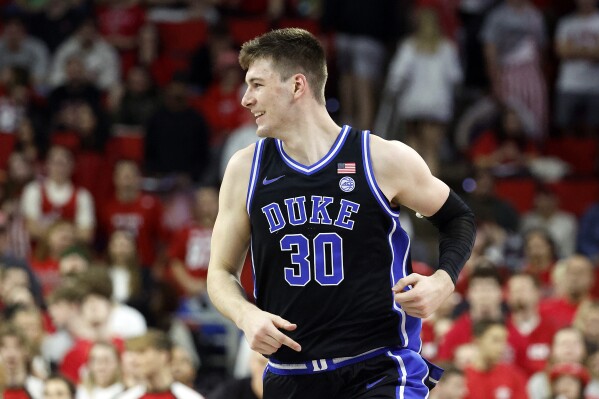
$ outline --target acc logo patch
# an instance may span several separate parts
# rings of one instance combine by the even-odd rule
[[[349,192],[353,191],[355,187],[355,183],[354,179],[348,176],[341,178],[339,182],[339,186],[343,192]]]

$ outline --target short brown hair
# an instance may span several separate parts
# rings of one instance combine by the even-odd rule
[[[150,348],[168,352],[172,352],[173,344],[169,336],[165,332],[155,329],[149,329],[144,335],[132,338],[126,341],[126,349],[134,352],[143,351]]]
[[[325,103],[324,92],[325,84],[328,76],[325,51],[318,39],[308,31],[297,28],[286,28],[273,30],[244,43],[240,51],[239,62],[243,69],[247,70],[253,62],[259,59],[267,59],[272,61],[274,67],[281,76],[281,80],[286,80],[294,74],[301,73],[305,75],[313,91],[316,100],[321,104]]]

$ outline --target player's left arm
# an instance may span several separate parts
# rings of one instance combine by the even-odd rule
[[[466,261],[470,256],[474,242],[476,226],[473,212],[444,182],[432,175],[427,165],[417,152],[401,142],[384,140],[376,136],[371,136],[371,148],[373,168],[379,186],[388,199],[394,204],[408,207],[425,217],[438,228],[440,233],[439,246],[439,268],[432,276],[428,277],[413,273],[399,280],[393,288],[395,299],[409,315],[424,318],[430,316],[453,291],[459,274]],[[405,289],[411,285],[410,291]]]

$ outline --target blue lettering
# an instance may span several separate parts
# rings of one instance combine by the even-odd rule
[[[283,228],[286,224],[281,209],[277,203],[272,203],[261,208],[267,219],[268,220],[270,233],[275,232]]]
[[[299,197],[286,199],[284,201],[287,208],[288,219],[290,224],[294,226],[305,224],[307,220],[306,210],[305,206],[306,196]],[[294,204],[298,204],[299,215],[296,216],[295,208]]]
[[[310,223],[315,224],[333,224],[331,219],[326,208],[329,205],[334,201],[332,197],[311,196],[312,204],[312,214],[310,219]]]
[[[359,204],[345,199],[341,199],[340,204],[341,205],[338,216],[334,223],[335,226],[347,229],[353,229],[354,221],[350,220],[349,219],[352,213],[357,213],[359,209],[360,205]]]

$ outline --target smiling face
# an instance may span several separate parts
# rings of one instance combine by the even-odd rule
[[[249,109],[256,119],[257,127],[257,135],[260,137],[272,136],[276,131],[281,129],[290,119],[290,111],[293,100],[293,93],[294,83],[293,76],[285,80],[281,80],[281,76],[278,71],[274,68],[271,61],[266,59],[257,59],[250,66],[246,74],[246,78],[247,88],[241,102],[243,106]]]

